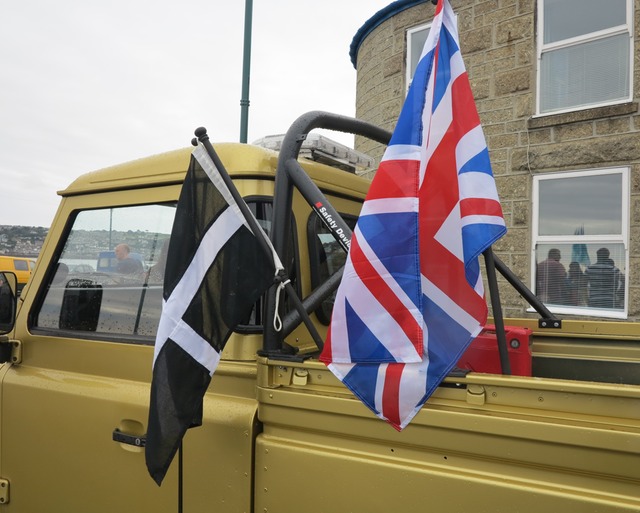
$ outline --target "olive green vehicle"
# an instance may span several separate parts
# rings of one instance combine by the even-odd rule
[[[532,377],[472,372],[448,376],[404,432],[397,432],[372,414],[317,360],[318,348],[294,309],[283,305],[283,331],[277,334],[267,320],[274,307],[272,291],[254,310],[247,324],[239,326],[228,342],[204,402],[203,426],[189,430],[161,488],[149,477],[144,460],[154,338],[161,309],[162,281],[153,278],[153,267],[162,263],[162,246],[170,233],[177,200],[192,150],[187,148],[83,175],[66,188],[32,277],[19,299],[15,321],[0,325],[7,335],[0,346],[4,362],[0,368],[0,513],[197,512],[311,513],[330,512],[525,512],[640,512],[640,329],[636,323],[563,321],[560,328],[539,328],[537,319],[505,319],[506,324],[531,329]],[[323,205],[340,213],[343,225],[353,226],[370,182],[334,167],[290,156],[250,145],[220,144],[215,148],[243,197],[270,235],[321,338],[325,335],[331,310],[331,294],[339,280],[346,252],[318,215],[315,194],[322,193]],[[97,255],[124,242],[143,257],[143,276],[116,276],[94,270]],[[311,127],[340,128],[384,141],[389,134],[352,120],[315,113],[286,134],[296,150]]]

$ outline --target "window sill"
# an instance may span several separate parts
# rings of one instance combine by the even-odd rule
[[[622,104],[605,106],[588,109],[557,114],[541,115],[538,117],[529,118],[528,122],[528,128],[533,129],[550,127],[584,121],[606,118],[631,114],[638,112],[638,102],[629,102]]]
[[[619,310],[613,309],[609,310],[605,309],[598,309],[585,307],[579,308],[545,305],[551,313],[561,315],[572,315],[581,316],[585,318],[594,318],[589,320],[606,319],[612,319],[627,320],[628,316],[626,310]],[[536,313],[536,311],[532,308],[527,308],[527,313]]]

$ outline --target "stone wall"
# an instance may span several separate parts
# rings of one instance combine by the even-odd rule
[[[535,118],[536,70],[536,0],[450,0],[458,19],[461,48],[485,134],[509,232],[493,249],[526,284],[530,283],[532,192],[532,176],[539,173],[607,167],[624,165],[631,167],[630,202],[631,217],[629,319],[640,320],[640,120],[638,112],[640,73],[640,50],[637,42],[640,28],[639,0],[635,7],[635,30],[634,101],[626,104]],[[380,24],[362,41],[357,58],[357,87],[356,116],[393,131],[404,98],[406,54],[406,29],[432,21],[435,8],[429,1],[402,12]],[[500,286],[506,316],[525,316],[526,304],[509,286]],[[379,159],[384,149],[382,145],[356,137],[356,148]]]

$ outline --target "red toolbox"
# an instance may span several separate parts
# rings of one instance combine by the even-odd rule
[[[486,325],[478,337],[473,340],[458,362],[457,367],[477,372],[497,374],[502,374],[496,333],[494,325]],[[506,339],[512,375],[527,376],[532,376],[532,356],[530,343],[532,330],[528,328],[505,326]]]

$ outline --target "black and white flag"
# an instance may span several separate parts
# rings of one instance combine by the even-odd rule
[[[156,337],[147,438],[145,450],[146,464],[151,477],[160,485],[187,429],[202,424],[202,403],[204,395],[220,360],[220,355],[235,326],[246,320],[254,304],[273,281],[277,256],[274,265],[259,245],[256,236],[266,238],[264,232],[254,235],[221,175],[226,170],[217,168],[203,146],[194,150],[178,203],[168,252],[163,294],[163,309]]]

